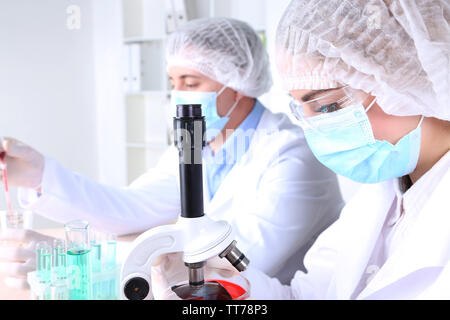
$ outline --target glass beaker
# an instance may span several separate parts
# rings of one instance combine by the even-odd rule
[[[89,222],[82,220],[75,220],[65,224],[65,228],[67,248],[67,276],[69,280],[69,299],[74,300],[84,300],[91,299],[92,295],[91,277],[91,261],[89,235]]]
[[[20,209],[14,209],[10,211],[8,210],[0,210],[0,229],[32,229],[33,215],[32,211]]]
[[[160,300],[241,300],[245,300],[250,297],[250,284],[246,278],[239,273],[228,269],[205,266],[204,269],[205,284],[200,287],[193,287],[189,285],[188,272],[187,268],[175,274],[173,274],[167,279],[168,288],[161,291],[153,290],[154,298]]]
[[[15,229],[32,229],[33,219],[33,212],[28,210],[15,209],[11,211],[7,210],[0,210],[0,230]],[[20,241],[12,239],[5,239],[0,241],[0,246],[24,246],[25,244]]]

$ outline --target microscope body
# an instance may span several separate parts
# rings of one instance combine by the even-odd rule
[[[151,287],[151,265],[158,256],[169,253],[182,252],[184,262],[188,269],[190,286],[203,286],[203,267],[208,259],[216,256],[225,257],[239,271],[245,270],[249,262],[247,258],[236,247],[231,226],[226,221],[215,221],[204,215],[203,200],[202,150],[205,145],[205,125],[204,118],[201,114],[201,105],[177,105],[177,115],[174,119],[175,144],[179,151],[181,216],[175,224],[156,227],[144,232],[133,242],[133,246],[122,266],[120,287],[122,299],[139,300],[153,298]]]

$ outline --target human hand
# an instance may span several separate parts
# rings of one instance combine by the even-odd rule
[[[169,289],[181,283],[185,283],[188,279],[188,270],[183,260],[183,254],[179,252],[160,255],[152,265],[151,276],[153,297],[156,299],[179,299],[179,297]],[[235,290],[230,294],[233,296],[239,296],[243,293],[238,288],[243,285],[243,289],[246,290],[245,281],[243,277],[239,276],[239,272],[225,259],[221,259],[218,256],[207,260],[204,269],[205,280],[214,280],[226,286],[224,283],[234,283],[238,285],[237,287],[229,288],[227,289]]]
[[[27,277],[27,273],[36,270],[36,256],[35,249],[36,243],[43,241],[47,241],[51,247],[55,238],[47,236],[32,230],[20,229],[0,229],[0,274],[4,279],[6,285],[13,288],[22,289],[28,288]]]
[[[5,159],[8,172],[8,181],[11,186],[25,187],[29,188],[38,189],[42,181],[45,162],[45,158],[42,154],[25,144],[12,138],[4,137],[0,139],[0,154],[3,154]],[[0,180],[3,180],[3,173],[0,169]]]

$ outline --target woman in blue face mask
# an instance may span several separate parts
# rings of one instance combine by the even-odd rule
[[[412,180],[416,181],[420,175],[417,171],[422,172],[420,163],[418,163],[421,146],[423,116],[398,117],[385,114],[376,102],[376,98],[367,94],[360,90],[355,90],[348,87],[341,87],[324,90],[292,90],[290,94],[293,98],[290,104],[291,109],[304,129],[306,138],[314,154],[323,164],[339,174],[360,183],[376,183],[412,174]],[[394,125],[390,129],[384,130],[390,121]],[[433,154],[432,150],[424,153],[423,157]],[[442,151],[439,147],[436,152],[441,156]]]
[[[247,276],[251,283],[253,298],[287,299],[450,299],[450,66],[449,9],[443,1],[433,0],[424,2],[384,1],[325,1],[307,1],[293,0],[287,8],[277,29],[277,64],[286,89],[292,98],[291,109],[304,131],[307,142],[317,159],[336,173],[362,184],[358,192],[345,206],[338,221],[321,234],[305,258],[306,273],[298,272],[291,282],[291,286],[281,286],[278,282],[255,270],[247,270]]]

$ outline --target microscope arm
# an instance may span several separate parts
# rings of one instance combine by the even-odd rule
[[[121,281],[120,285],[121,293],[121,299],[129,299],[148,300],[153,299],[151,284],[151,267],[154,260],[159,256],[168,253],[183,251],[183,233],[178,224],[172,225],[165,225],[153,228],[143,233],[133,242],[133,246],[126,258],[121,270]]]
[[[133,245],[124,262],[121,272],[121,299],[140,300],[153,298],[151,283],[151,265],[157,257],[167,253],[182,252],[184,262],[190,264],[201,262],[215,256],[226,257],[238,271],[245,270],[249,260],[236,248],[231,226],[226,221],[214,221],[206,216],[196,218],[179,218],[176,224],[159,226],[148,230],[134,240]]]

